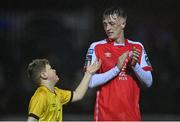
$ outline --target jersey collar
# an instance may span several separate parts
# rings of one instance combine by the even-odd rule
[[[128,39],[125,39],[124,43],[117,43],[113,41],[115,40],[108,38],[106,39],[107,43],[113,44],[115,46],[126,46],[128,43]]]

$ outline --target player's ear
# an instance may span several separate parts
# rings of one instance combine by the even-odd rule
[[[124,28],[125,28],[126,24],[126,19],[122,18],[121,21],[121,27]]]
[[[42,72],[41,71],[40,76],[42,79],[47,79],[48,77],[47,73],[46,72]]]

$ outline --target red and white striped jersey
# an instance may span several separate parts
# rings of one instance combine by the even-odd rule
[[[130,59],[131,58],[127,58],[127,63],[124,65],[119,74],[110,81],[100,86],[97,92],[95,109],[94,112],[94,120],[96,121],[111,120],[137,120],[135,121],[141,120],[140,112],[139,108],[140,86],[139,87],[140,84],[136,76],[131,68],[129,67],[128,63]],[[138,42],[134,42],[127,39],[126,39],[124,44],[118,44],[114,42],[107,39],[105,39],[100,41],[92,43],[88,51],[86,58],[87,60],[91,60],[91,64],[92,63],[94,62],[96,58],[101,60],[102,62],[101,67],[97,73],[102,73],[106,72],[116,66],[119,56],[123,54],[124,52],[128,51],[132,51],[133,47],[135,47],[141,51],[140,57],[138,61],[139,65],[145,70],[151,72],[152,68],[150,64],[146,53],[142,44]]]

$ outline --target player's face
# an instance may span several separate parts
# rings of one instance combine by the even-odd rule
[[[46,71],[48,76],[48,80],[55,82],[56,82],[60,79],[59,78],[56,73],[56,71],[57,70],[53,69],[52,68],[49,64],[47,65],[46,66]]]
[[[103,23],[104,29],[109,39],[110,38],[114,40],[118,40],[116,39],[120,38],[121,35],[123,31],[125,26],[125,22],[126,22],[124,18],[120,17],[115,14],[108,16],[103,19]]]

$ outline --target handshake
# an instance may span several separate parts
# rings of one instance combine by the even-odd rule
[[[135,67],[136,63],[137,63],[140,56],[140,52],[141,53],[139,49],[136,49],[134,46],[133,49],[131,52],[127,51],[121,55],[118,59],[117,67],[121,70],[124,65],[128,62],[130,61],[130,65],[131,67]]]

